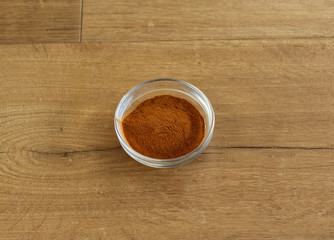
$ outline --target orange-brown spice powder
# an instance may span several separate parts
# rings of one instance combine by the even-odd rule
[[[204,120],[200,113],[191,103],[184,99],[168,95],[161,95],[144,101],[133,111],[124,118],[122,122],[123,133],[130,146],[136,151],[146,156],[161,159],[166,159],[180,157],[192,151],[198,147],[204,138],[204,128],[205,130]]]

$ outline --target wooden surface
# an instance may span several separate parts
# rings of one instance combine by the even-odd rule
[[[37,35],[32,31],[21,34],[19,29],[25,27],[18,22],[11,36],[1,30],[0,34],[8,39],[0,44],[0,239],[221,239],[334,239],[334,42],[332,29],[334,12],[332,2],[326,1],[270,2],[262,1],[226,3],[216,3],[211,7],[200,2],[192,5],[187,0],[183,5],[164,1],[157,3],[146,1],[134,3],[101,1],[95,5],[88,0],[73,6],[69,3],[48,1],[51,13],[57,6],[79,14],[75,17],[82,26],[82,43],[67,43],[47,44],[38,42],[52,41],[59,42],[59,35]],[[155,169],[144,166],[131,159],[121,148],[114,131],[113,120],[115,108],[122,97],[130,88],[144,81],[162,77],[178,78],[198,86],[212,102],[216,115],[216,126],[212,141],[208,148],[199,158],[184,166],[172,169]],[[162,7],[160,27],[147,33],[142,25],[151,15],[155,28],[158,14],[151,10]],[[212,10],[214,19],[230,19],[233,29],[209,19],[206,27],[200,24]],[[54,26],[71,23],[64,15],[48,23]],[[245,18],[245,16],[262,12],[255,17]],[[323,26],[330,26],[325,35]],[[7,6],[19,3],[7,1]],[[171,13],[178,9],[173,19]],[[173,37],[168,33],[175,30]]]
[[[101,0],[97,5],[95,0],[84,0],[83,9],[84,16],[82,30],[82,41],[114,41],[181,40],[187,40],[238,39],[278,38],[329,37],[334,37],[334,0],[319,0],[315,1],[307,0],[292,1],[288,0],[271,1],[261,0],[246,1],[242,0],[186,0],[180,1],[148,0],[123,2],[123,0]]]
[[[80,27],[81,21],[80,17],[81,11],[81,0],[4,0],[0,0],[0,43],[7,43],[58,42],[76,42],[80,41]]]

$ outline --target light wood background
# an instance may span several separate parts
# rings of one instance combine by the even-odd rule
[[[330,1],[202,1],[145,1],[39,0],[0,1],[0,239],[233,239],[334,239],[334,2]],[[129,158],[119,144],[114,131],[113,118],[115,109],[122,96],[134,86],[144,81],[161,77],[178,78],[196,85],[206,94],[213,104],[216,115],[216,126],[211,144],[199,158],[184,166],[172,169],[155,169],[144,166]]]

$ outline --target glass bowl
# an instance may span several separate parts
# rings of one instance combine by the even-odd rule
[[[173,79],[157,79],[148,81],[138,85],[130,90],[121,100],[116,109],[114,120],[115,130],[121,145],[127,154],[138,162],[151,167],[160,168],[169,168],[179,166],[189,162],[196,158],[205,150],[212,138],[215,121],[215,116],[213,108],[207,97],[196,87],[184,81]],[[204,118],[205,126],[205,134],[202,143],[193,151],[183,156],[170,159],[158,159],[145,156],[135,151],[128,143],[122,132],[122,126],[121,122],[126,115],[131,112],[141,103],[145,100],[158,95],[170,95],[185,99],[194,105],[199,111]]]

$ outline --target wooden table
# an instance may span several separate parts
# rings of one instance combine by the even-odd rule
[[[0,239],[259,239],[334,239],[334,3],[328,0],[308,1],[269,1],[187,0],[183,1],[61,0],[2,0],[0,10]],[[192,83],[201,89],[212,102],[216,115],[216,126],[211,144],[198,159],[182,167],[171,169],[155,169],[144,166],[131,159],[120,146],[114,131],[113,118],[115,109],[122,96],[134,86],[144,81],[161,77],[176,78]]]

